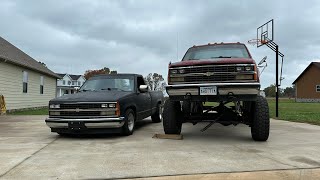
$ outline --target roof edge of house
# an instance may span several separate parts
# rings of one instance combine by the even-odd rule
[[[61,77],[55,73],[53,71],[53,74],[48,73],[41,71],[38,70],[38,69],[27,66],[17,63],[16,63],[13,61],[9,59],[5,58],[1,56],[0,55],[0,60],[4,61],[5,63],[9,63],[15,65],[28,69],[32,70],[39,73],[47,75],[51,77],[53,77],[57,79],[60,79]],[[49,70],[48,67],[47,69]]]
[[[320,68],[320,66],[319,66],[315,63],[319,63],[320,65],[320,62],[311,62],[304,70],[296,79],[292,84],[295,84],[303,75],[312,65],[316,65],[316,67]]]

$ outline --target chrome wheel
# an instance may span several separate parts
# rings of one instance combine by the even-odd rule
[[[134,123],[134,119],[135,119],[133,114],[131,112],[128,116],[128,120],[127,118],[128,123],[128,127],[129,131],[133,131],[135,121]]]

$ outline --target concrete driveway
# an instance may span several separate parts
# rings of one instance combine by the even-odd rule
[[[183,125],[184,140],[176,140],[154,139],[150,138],[156,133],[163,133],[162,124],[152,124],[150,120],[146,120],[140,123],[134,135],[127,137],[113,135],[76,137],[62,137],[49,131],[44,122],[45,116],[0,116],[0,178],[9,179],[103,179],[145,177],[169,175],[180,175],[206,173],[239,172],[270,170],[275,170],[309,168],[320,168],[320,127],[306,124],[274,120],[271,121],[271,136],[267,142],[252,142],[249,127],[242,125],[225,127],[217,124],[203,133],[199,130],[207,124],[199,124],[195,126],[188,124]]]

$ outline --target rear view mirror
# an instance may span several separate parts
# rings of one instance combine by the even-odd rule
[[[148,86],[146,85],[140,85],[139,88],[140,92],[147,92],[148,90]]]

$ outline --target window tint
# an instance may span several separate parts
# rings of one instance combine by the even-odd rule
[[[197,47],[189,49],[185,56],[183,60],[190,60],[209,59],[228,58],[248,58],[250,57],[247,50],[244,45],[232,44],[227,44],[225,45],[205,46],[201,47]]]

